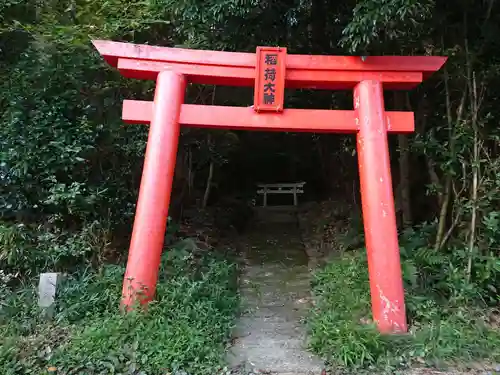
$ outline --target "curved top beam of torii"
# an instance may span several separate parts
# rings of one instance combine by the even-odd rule
[[[162,70],[173,69],[187,76],[189,81],[193,83],[238,86],[253,86],[255,78],[256,53],[224,52],[163,47],[101,40],[93,40],[94,46],[110,65],[117,67],[125,77],[141,79],[156,79],[157,74]],[[371,79],[381,81],[386,89],[411,89],[440,68],[446,62],[446,57],[434,56],[369,56],[364,61],[358,56],[339,56],[299,55],[287,54],[286,60],[285,87],[290,88],[344,89],[352,89],[359,81]]]

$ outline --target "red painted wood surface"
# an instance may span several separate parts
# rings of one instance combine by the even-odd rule
[[[256,60],[255,53],[250,53],[215,51],[174,48],[108,41],[104,40],[93,40],[94,46],[110,65],[117,67],[118,58],[125,58],[200,65],[210,65],[255,68]],[[364,62],[359,56],[334,56],[300,55],[288,54],[286,69],[313,70],[365,71],[421,72],[426,76],[440,69],[447,57],[433,56],[368,56]]]
[[[251,107],[239,107],[183,104],[181,109],[180,120],[181,125],[191,127],[264,131],[314,132],[319,133],[354,133],[359,130],[359,126],[356,122],[356,113],[352,110],[320,110],[298,109],[286,109],[279,115],[268,113],[257,114]],[[149,124],[152,118],[153,102],[147,101],[125,100],[123,104],[122,117],[125,122],[130,123]],[[395,133],[406,133],[414,131],[414,117],[413,112],[386,111],[388,132]]]
[[[257,47],[256,56],[256,60],[254,94],[254,110],[257,112],[282,112],[284,108],[285,75],[286,67],[286,49],[278,47]]]
[[[148,302],[154,297],[164,240],[170,199],[175,166],[180,128],[179,119],[181,107],[184,100],[185,84],[185,77],[174,72],[166,71],[158,76],[153,109],[151,113],[151,120],[140,188],[123,287],[123,294],[122,304],[129,308],[137,301],[141,303]]]
[[[257,86],[257,106],[261,105],[259,94],[260,83],[255,73],[262,73],[256,54],[179,49],[103,41],[93,41],[94,45],[107,61],[127,77],[158,80],[154,102],[128,100],[124,102],[123,117],[124,121],[151,124],[140,191],[123,290],[124,294],[123,304],[130,306],[143,291],[145,301],[150,300],[154,294],[168,212],[180,125],[225,129],[346,133],[357,133],[357,144],[364,225],[368,258],[373,315],[380,331],[386,333],[407,330],[390,167],[387,132],[413,132],[414,126],[413,114],[409,112],[385,112],[382,89],[407,89],[413,87],[441,67],[446,62],[446,57],[416,56],[370,56],[365,61],[355,56],[323,56],[285,55],[283,81],[286,88],[341,89],[354,89],[354,110],[309,110],[272,108],[283,112],[255,113],[254,108],[189,105],[183,103],[185,82],[205,84],[241,86]]]
[[[357,148],[365,239],[368,262],[373,317],[377,324],[380,331],[384,333],[407,331],[403,284],[401,273],[400,258],[391,176],[389,151],[386,128],[382,86],[381,82],[364,81],[359,83],[354,92],[354,105],[360,128],[357,134]]]
[[[190,83],[232,86],[253,86],[255,79],[255,67],[249,67],[197,65],[132,59],[119,58],[117,66],[122,75],[129,78],[155,80],[158,73],[164,70],[174,70],[186,75]],[[383,82],[386,89],[410,89],[422,82],[423,76],[421,72],[408,72],[386,71],[382,72],[370,71],[342,71],[295,69],[287,69],[285,75],[286,88],[301,88],[338,90],[351,89],[362,80],[377,80]]]
[[[124,76],[139,79],[155,79],[159,71],[172,69],[186,75],[189,82],[205,84],[240,86],[254,86],[256,62],[256,55],[252,53],[221,52],[160,47],[97,40],[93,42],[97,49],[111,65],[117,66]],[[430,56],[370,56],[363,62],[359,56],[331,56],[287,55],[286,62],[286,88],[350,89],[362,80],[377,80],[383,82],[386,89],[409,89],[414,87],[426,77],[440,68],[447,58]]]

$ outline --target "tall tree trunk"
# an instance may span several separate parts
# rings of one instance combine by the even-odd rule
[[[191,198],[194,184],[194,180],[193,161],[193,157],[191,148],[189,148],[188,153],[188,197]]]
[[[471,200],[472,206],[469,241],[469,253],[467,271],[467,278],[470,282],[472,271],[472,261],[474,253],[475,239],[476,233],[477,215],[478,185],[480,170],[480,163],[479,152],[480,146],[479,141],[478,116],[480,104],[480,99],[478,96],[475,72],[473,71],[471,59],[470,57],[467,38],[465,38],[464,45],[465,45],[467,62],[467,76],[469,87],[469,91],[471,115],[471,124],[473,128],[473,160],[471,161],[472,171],[472,177]]]
[[[412,222],[410,185],[410,153],[408,136],[404,134],[398,134],[398,140],[399,156],[398,160],[399,164],[399,172],[400,177],[399,184],[399,194],[400,200],[399,205],[402,212],[402,221],[403,227],[411,226]],[[411,111],[411,107],[408,95],[401,92],[394,92],[394,101],[395,109],[400,109],[404,106]]]
[[[444,186],[444,190],[441,196],[441,203],[440,212],[438,220],[438,228],[434,248],[436,251],[440,249],[442,245],[445,234],[449,203],[450,201],[451,179],[451,175],[448,174],[446,177],[446,181]]]
[[[213,175],[214,167],[214,163],[212,160],[210,163],[209,170],[209,174],[208,174],[206,186],[204,195],[202,203],[202,208],[206,208],[208,201],[212,184]]]
[[[461,122],[467,94],[467,84],[465,87],[459,104],[456,111],[456,117],[454,120],[452,115],[451,96],[449,86],[449,78],[446,66],[443,70],[444,74],[446,109],[448,128],[449,149],[450,155],[455,155],[455,128]],[[436,237],[434,249],[436,250],[440,250],[444,243],[444,239],[448,214],[449,203],[451,198],[452,177],[451,173],[446,173],[444,179],[443,190],[441,202],[441,206],[438,224],[438,231]]]
[[[324,53],[328,51],[330,45],[329,40],[325,35],[326,27],[325,0],[312,0],[311,9],[311,18],[310,22],[311,32],[311,42],[312,52],[320,54]]]
[[[399,157],[400,179],[399,187],[400,189],[401,202],[400,203],[402,212],[403,226],[406,227],[411,226],[412,222],[411,206],[410,187],[410,178],[409,174],[410,164],[410,157],[409,144],[407,135],[403,134],[398,134]]]
[[[207,178],[206,186],[202,203],[202,209],[206,208],[208,201],[212,184],[213,175],[214,169],[214,164],[213,160],[210,160],[209,168],[209,172]],[[207,140],[208,152],[211,153],[212,151],[212,140],[211,135],[209,132],[207,135]]]
[[[477,218],[477,208],[478,192],[479,162],[480,164],[479,155],[479,144],[478,137],[477,124],[475,124],[473,145],[472,180],[471,200],[472,204],[472,209],[470,226],[469,247],[469,254],[467,272],[467,277],[469,282],[471,278],[472,268],[472,260],[474,252],[475,238],[475,233]]]

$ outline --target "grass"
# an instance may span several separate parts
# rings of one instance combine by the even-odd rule
[[[363,369],[392,371],[397,368],[409,367],[414,365],[440,367],[481,360],[496,362],[500,361],[500,330],[488,325],[485,319],[485,309],[481,304],[471,305],[452,305],[436,297],[417,288],[407,287],[406,303],[411,327],[408,335],[392,336],[380,335],[371,321],[369,289],[365,251],[358,251],[353,253],[348,253],[330,263],[326,267],[315,274],[313,289],[317,301],[308,320],[311,339],[311,349],[324,358],[332,367],[353,370],[357,373]]]
[[[69,277],[58,299],[57,313],[53,321],[47,322],[40,319],[32,287],[10,291],[0,312],[0,333],[4,338],[0,351],[0,373],[5,375],[24,374],[108,374],[161,375],[178,372],[192,374],[216,374],[224,365],[224,356],[239,305],[236,287],[236,266],[208,252],[201,254],[173,249],[163,258],[156,300],[148,306],[148,310],[122,314],[118,310],[124,268],[119,266],[106,266],[97,272],[88,270]]]

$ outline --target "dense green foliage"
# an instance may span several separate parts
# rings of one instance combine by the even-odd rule
[[[325,358],[331,367],[372,371],[376,369],[392,372],[396,368],[428,366],[445,368],[450,367],[466,367],[475,362],[495,363],[500,360],[500,336],[498,308],[498,289],[500,269],[497,257],[492,254],[488,256],[476,254],[472,260],[472,269],[468,269],[469,253],[458,247],[448,247],[437,253],[432,247],[432,238],[435,233],[433,224],[425,224],[404,230],[400,237],[400,246],[409,334],[391,336],[381,335],[372,321],[366,252],[364,248],[337,254],[326,266],[315,273],[313,284],[315,305],[311,312],[308,323],[311,349]],[[360,243],[353,238],[360,230],[361,222],[355,217],[349,230],[339,237],[342,248],[348,248],[351,243]],[[469,279],[469,272],[474,276]]]
[[[496,35],[499,14],[493,1],[478,3],[471,1],[434,1],[366,0],[358,2],[326,0],[263,2],[233,0],[193,1],[132,1],[125,6],[117,1],[98,2],[74,0],[63,6],[57,2],[30,2],[6,1],[1,4],[0,45],[3,58],[0,65],[1,147],[1,217],[39,224],[49,222],[59,227],[74,230],[97,220],[117,233],[116,226],[129,229],[134,207],[145,137],[144,128],[121,126],[119,116],[122,98],[152,97],[152,83],[121,79],[103,63],[90,44],[90,38],[106,38],[163,45],[230,50],[254,50],[256,45],[285,44],[291,53],[343,54],[353,51],[364,54],[437,54],[451,56],[445,69],[409,95],[387,93],[387,108],[414,109],[417,119],[417,133],[412,137],[398,136],[399,164],[395,174],[396,189],[404,198],[400,205],[406,226],[436,219],[435,250],[448,245],[450,240],[459,239],[470,253],[499,246],[498,213],[499,176],[497,109],[495,105],[499,76]],[[183,133],[174,197],[175,208],[198,202],[212,188],[214,203],[223,196],[235,193],[231,175],[236,171],[244,189],[252,189],[255,181],[273,177],[273,171],[282,171],[281,179],[308,179],[311,191],[328,195],[350,195],[357,174],[352,139],[317,135],[272,135],[268,137],[230,133],[228,137],[214,132],[194,130]],[[245,90],[191,86],[188,91],[188,102],[249,105],[252,97]],[[298,91],[287,93],[287,104],[297,107],[347,107],[351,105],[345,93]],[[252,168],[253,177],[242,175],[245,168],[260,165],[267,156],[268,168]],[[212,179],[208,180],[210,167],[215,168]],[[263,153],[251,152],[258,147]]]
[[[489,310],[484,302],[478,303],[478,297],[490,293],[484,290],[488,285],[465,283],[464,261],[459,256],[435,258],[430,249],[416,245],[410,238],[403,243],[407,246],[403,258],[403,270],[405,282],[407,312],[409,319],[410,331],[408,335],[385,336],[380,334],[370,318],[370,298],[366,257],[364,250],[349,253],[333,261],[315,275],[314,288],[317,301],[310,317],[311,348],[326,359],[332,367],[345,367],[353,369],[379,369],[392,370],[400,367],[423,366],[451,367],[468,365],[475,361],[498,362],[500,358],[500,332],[494,321],[490,321]],[[483,272],[483,265],[478,265],[474,272]]]
[[[57,368],[57,373],[85,374],[162,374],[179,371],[186,371],[190,374],[214,374],[223,367],[223,357],[237,311],[238,301],[236,290],[236,267],[213,254],[187,251],[181,248],[170,250],[163,259],[156,301],[150,305],[147,312],[139,311],[123,315],[117,311],[124,269],[120,266],[107,265],[97,271],[89,270],[67,279],[58,298],[57,311],[53,322],[44,322],[37,310],[34,292],[31,288],[17,291],[2,290],[3,301],[0,317],[0,333],[4,340],[0,350],[0,373],[5,374],[42,374],[52,367]]]

